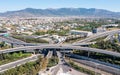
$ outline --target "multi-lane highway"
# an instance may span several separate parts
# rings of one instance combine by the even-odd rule
[[[120,33],[120,29],[118,30],[106,31],[106,32],[95,34],[87,38],[74,43],[73,44],[73,45],[77,45],[81,43],[84,43],[89,42],[95,39],[106,36],[111,35],[118,33]]]
[[[33,56],[22,59],[17,61],[13,62],[3,65],[0,66],[0,72],[3,72],[11,68],[13,68],[22,64],[26,64],[24,63],[37,60],[37,56],[39,55],[33,55]]]
[[[50,68],[49,69],[49,70],[42,71],[38,74],[41,75],[88,75],[86,74],[85,74],[71,68],[71,67],[67,65],[64,64],[67,62],[65,62],[63,57],[59,51],[57,51],[57,55],[59,59],[59,61],[57,65]],[[70,70],[71,70],[71,71],[70,72]]]
[[[57,55],[59,59],[59,61],[58,65],[57,65],[49,70],[49,73],[52,75],[88,75],[86,74],[85,74],[81,72],[75,70],[70,67],[70,66],[64,64],[67,62],[65,62],[63,57],[59,51],[57,51]],[[71,68],[71,72],[70,70]]]
[[[109,31],[97,34],[94,35],[78,42],[73,44],[61,44],[63,45],[59,44],[32,44],[23,42],[21,41],[13,39],[15,38],[10,38],[0,37],[0,40],[3,41],[7,42],[8,43],[23,45],[27,45],[23,47],[12,48],[10,49],[0,50],[0,54],[5,53],[13,52],[18,51],[31,51],[33,52],[35,50],[52,49],[56,49],[65,51],[66,49],[67,51],[74,50],[81,50],[89,52],[94,52],[101,53],[117,57],[120,57],[120,53],[109,51],[101,49],[92,48],[86,47],[76,46],[79,45],[82,43],[82,45],[88,43],[86,42],[90,42],[90,41],[100,37],[111,35],[115,34],[116,33],[120,33],[120,30],[112,30],[114,31]],[[13,66],[13,62],[12,64],[10,63],[11,64],[7,64],[7,66],[2,65],[4,66],[1,67],[0,65],[0,71],[2,71],[8,69],[15,66]],[[56,69],[53,70],[59,70],[57,69],[58,67],[62,69],[64,71],[68,71],[69,67],[66,67],[62,65],[59,65],[59,67],[58,65]],[[22,61],[23,62],[18,62],[18,64],[16,63],[14,64],[18,65],[24,62]],[[28,61],[27,59],[23,61]],[[62,64],[61,62],[63,61],[59,62]],[[73,73],[74,75],[76,74],[74,73]],[[80,73],[79,73],[80,75],[82,74]],[[31,58],[30,60],[32,60]]]

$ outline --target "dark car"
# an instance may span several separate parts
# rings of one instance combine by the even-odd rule
[[[49,68],[47,68],[46,71],[49,71]]]
[[[63,62],[65,60],[62,59],[61,61]]]
[[[69,69],[69,71],[72,71],[72,69]]]

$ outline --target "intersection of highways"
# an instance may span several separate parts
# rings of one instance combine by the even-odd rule
[[[8,53],[12,52],[21,51],[32,52],[39,51],[45,49],[53,49],[61,51],[69,51],[71,52],[73,50],[80,50],[87,51],[89,54],[89,52],[93,52],[105,54],[110,55],[116,57],[120,57],[120,53],[109,51],[101,49],[92,48],[86,47],[81,47],[81,45],[85,45],[89,44],[89,42],[95,39],[105,36],[112,35],[117,33],[118,35],[120,32],[120,30],[112,30],[114,31],[109,31],[97,34],[94,35],[83,40],[76,42],[72,44],[60,44],[62,43],[58,44],[38,44],[28,43],[9,37],[11,38],[1,37],[0,36],[0,41],[4,41],[11,44],[15,45],[15,44],[19,45],[23,45],[22,47],[10,48],[11,49],[0,50],[0,54]],[[0,66],[0,72],[2,72],[10,68],[15,67],[14,65],[10,65],[13,63],[6,64],[10,67],[6,67],[6,65],[1,65],[3,66]],[[17,64],[15,62],[14,64],[19,65],[23,63],[24,61],[24,63],[28,61],[29,60],[35,60],[35,56],[31,57],[33,58],[29,58],[25,60],[18,61]],[[120,68],[117,68],[116,75],[120,75]]]

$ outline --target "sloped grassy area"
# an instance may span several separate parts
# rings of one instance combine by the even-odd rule
[[[26,53],[20,52],[18,53],[14,53],[8,54],[10,53],[6,54],[0,54],[0,65],[1,65],[12,62],[17,60],[31,56],[31,53]]]
[[[0,75],[37,75],[37,73],[41,70],[43,66],[42,67],[42,63],[41,63],[44,58],[43,59],[40,55],[38,58],[38,60],[31,62],[25,63],[27,64],[21,65],[19,66],[8,70],[1,74]]]
[[[89,69],[84,68],[79,66],[72,61],[70,61],[68,62],[70,66],[79,71],[90,75],[102,75],[99,73],[94,73],[96,72]]]
[[[49,58],[49,61],[47,67],[51,67],[57,65],[59,60],[58,57],[52,56],[54,57]]]

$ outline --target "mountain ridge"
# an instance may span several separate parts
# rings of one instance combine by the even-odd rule
[[[0,13],[0,16],[3,17],[12,17],[16,16],[23,17],[34,17],[49,16],[78,16],[93,17],[104,17],[109,18],[110,17],[119,18],[120,16],[120,12],[115,12],[103,9],[89,8],[90,9],[84,8],[63,8],[53,9],[55,8],[42,9],[28,8],[24,9],[15,11],[8,11],[4,13]]]

